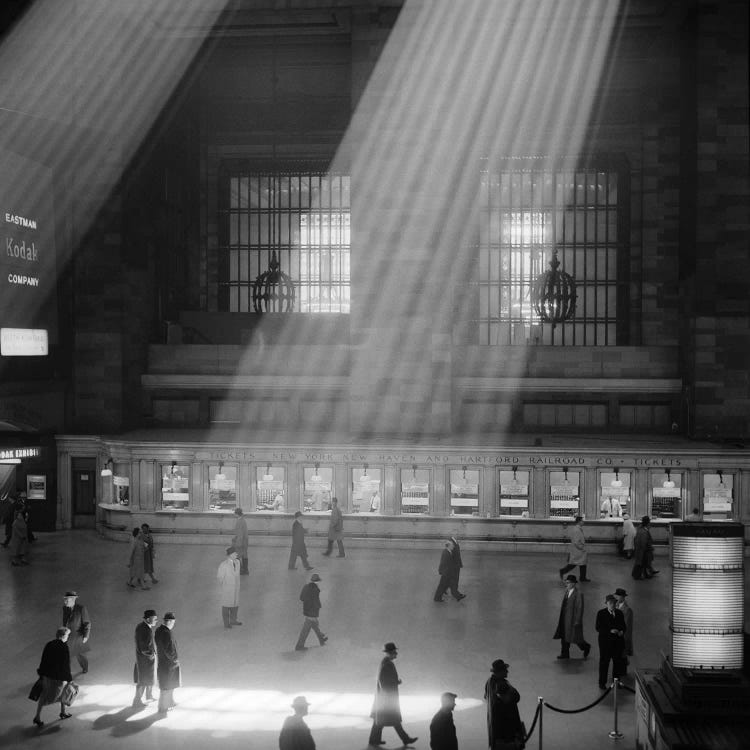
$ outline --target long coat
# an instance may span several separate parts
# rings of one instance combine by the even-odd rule
[[[71,656],[89,652],[90,648],[89,644],[83,642],[83,638],[89,638],[91,630],[91,623],[87,608],[83,605],[75,603],[72,609],[63,606],[62,611],[62,625],[69,628],[71,632],[68,639],[67,646]]]
[[[280,750],[315,750],[315,744],[309,728],[301,716],[295,715],[286,718],[283,725],[279,738],[279,746]]]
[[[58,639],[54,639],[45,645],[37,672],[40,677],[45,677],[57,681],[64,681],[68,682],[72,680],[70,665],[70,652],[66,643]]]
[[[298,554],[303,555],[307,554],[306,546],[304,538],[306,531],[300,521],[297,518],[292,525],[292,550]]]
[[[381,662],[376,684],[376,691],[373,706],[370,714],[376,724],[383,726],[394,726],[401,723],[402,719],[400,708],[399,691],[399,678],[395,666],[390,658],[384,657]]]
[[[302,589],[299,597],[303,604],[303,615],[307,617],[312,617],[317,618],[322,605],[320,601],[320,588],[313,582],[308,582]]]
[[[144,620],[135,627],[135,642],[136,660],[134,668],[134,682],[140,685],[153,686],[155,682],[156,668],[156,648],[153,630]]]
[[[641,525],[636,532],[634,547],[634,563],[646,569],[650,568],[653,560],[653,543],[650,532],[647,526]]]
[[[330,518],[327,538],[334,541],[341,540],[343,535],[343,515],[338,506],[331,507],[331,514]]]
[[[222,607],[237,607],[239,603],[240,579],[240,565],[238,560],[228,557],[218,566],[217,578],[219,585],[220,598]]]
[[[570,547],[569,551],[568,564],[573,565],[587,565],[587,554],[585,544],[586,542],[583,530],[579,524],[575,524],[570,531]]]
[[[158,657],[157,676],[159,688],[163,690],[173,689],[181,686],[181,672],[176,643],[171,631],[166,625],[162,624],[156,630],[154,637]]]
[[[142,579],[145,572],[145,556],[146,546],[141,534],[137,537],[133,537],[131,541],[131,547],[129,565],[131,579]]]
[[[518,738],[521,732],[521,722],[518,707],[520,699],[520,693],[505,679],[492,674],[485,685],[485,699],[487,703],[487,724],[489,747],[494,748],[497,741],[510,742]]]
[[[238,516],[233,531],[234,534],[232,544],[236,550],[240,558],[248,558],[248,551],[249,537],[247,523],[244,517]]]
[[[154,566],[155,552],[153,542],[153,537],[151,533],[147,533],[141,532],[144,545],[144,572],[150,575],[152,575],[154,571]]]
[[[455,573],[455,562],[451,552],[447,547],[444,547],[442,551],[438,569],[438,572],[441,576],[445,576],[447,580],[451,580]]]
[[[625,643],[625,648],[624,653],[629,656],[633,655],[633,611],[625,601],[617,605],[617,608],[622,612],[626,628],[624,637]]]
[[[25,555],[28,547],[28,529],[26,521],[21,513],[18,513],[15,518],[12,524],[11,538],[8,547],[10,554],[15,557],[19,557]]]
[[[635,527],[631,519],[624,519],[622,528],[623,536],[623,551],[633,551],[635,539],[636,534]]]
[[[575,586],[569,596],[567,590],[563,598],[558,625],[553,638],[565,640],[566,642],[579,644],[584,642],[582,621],[583,623],[584,602],[584,596]]]

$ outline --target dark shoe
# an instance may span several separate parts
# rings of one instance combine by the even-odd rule
[[[152,578],[152,582],[153,584],[157,584],[159,582],[158,579]]]
[[[331,554],[331,552],[325,552],[321,554],[324,556],[330,556]]]
[[[22,559],[20,562],[21,565],[29,565],[31,564],[27,561]]]
[[[324,635],[323,635],[320,641],[320,645],[323,646],[328,641],[328,637]]]
[[[587,658],[589,654],[591,649],[591,645],[588,643],[586,643],[583,648],[583,658],[585,659]]]
[[[44,726],[44,722],[39,719],[35,717],[34,716],[33,721],[33,722],[36,726],[40,728]]]
[[[434,598],[433,601],[437,603],[444,603],[444,599],[442,598]]]
[[[127,586],[131,588],[135,588],[135,585],[129,582],[127,582],[126,585]]]
[[[464,598],[466,598],[466,594],[460,593],[455,597],[456,601],[460,601]]]
[[[242,626],[243,623],[239,621],[234,621],[230,624],[233,626]]]
[[[658,570],[651,569],[649,572],[651,576],[657,575],[661,572]]]
[[[314,569],[314,566],[307,566],[306,565],[305,570],[309,571]]]
[[[295,650],[298,651],[303,651],[307,650],[307,647],[305,646],[295,646]]]
[[[142,701],[133,701],[131,705],[134,708],[145,708],[147,704]]]
[[[67,719],[72,717],[72,713],[62,712],[59,715],[60,719]]]
[[[570,659],[570,656],[566,654],[561,654],[556,657],[559,660],[565,660]]]
[[[412,745],[417,742],[418,738],[416,737],[408,737],[404,742],[404,746],[407,746]]]
[[[339,554],[338,553],[337,558],[344,558],[347,556],[344,554]]]
[[[83,668],[81,671],[82,674],[87,674],[89,670],[87,669],[89,668]]]

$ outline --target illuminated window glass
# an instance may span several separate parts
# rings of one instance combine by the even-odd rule
[[[268,465],[264,467],[256,467],[256,510],[261,511],[270,511],[280,513],[297,510],[297,508],[288,508],[286,480],[286,471],[284,466]]]
[[[649,514],[652,520],[682,518],[682,497],[683,477],[680,472],[666,471],[668,472],[655,472],[651,474],[651,493]]]
[[[580,514],[581,499],[580,494],[580,472],[564,470],[562,471],[550,471],[550,517],[557,518],[574,518]]]
[[[237,506],[237,467],[223,464],[208,466],[208,482],[209,510],[234,510]]]
[[[450,515],[458,515],[477,516],[479,507],[479,494],[480,472],[466,467],[459,469],[450,469]]]
[[[493,166],[486,164],[481,176],[476,315],[473,325],[480,344],[491,345],[535,344],[593,346],[625,344],[627,336],[627,320],[618,320],[618,310],[626,306],[627,287],[623,232],[620,228],[623,178],[619,172],[609,168],[546,167],[532,159],[506,159]],[[532,290],[536,279],[549,269],[549,262],[556,249],[563,270],[575,278],[577,293],[576,313],[573,320],[557,327],[541,324],[533,309]]]
[[[427,469],[421,469],[415,468],[401,470],[401,486],[400,509],[402,514],[414,515],[430,513],[430,481],[431,471]]]
[[[348,175],[328,173],[324,170],[273,170],[253,169],[249,165],[240,170],[223,174],[221,178],[218,303],[220,311],[253,312],[252,287],[256,277],[268,270],[274,252],[282,271],[290,277],[296,289],[295,313],[350,313],[350,179]]]
[[[303,493],[303,511],[307,513],[321,513],[330,511],[333,486],[333,467],[303,467],[304,482]]]
[[[350,469],[350,477],[351,505],[352,513],[369,514],[383,514],[382,485],[383,472],[381,468],[374,468],[366,465],[362,467],[358,467]]]
[[[734,478],[731,473],[721,472],[705,473],[703,477],[703,497],[702,520],[706,521],[715,520],[730,520],[733,516],[733,490]]]
[[[510,516],[529,517],[529,494],[530,474],[529,470],[499,470],[499,515],[504,516]]]
[[[604,471],[599,474],[600,486],[599,498],[600,518],[604,519],[611,518],[620,519],[624,513],[630,514],[632,501],[631,492],[631,475],[629,471],[608,472]]]
[[[162,483],[161,502],[162,509],[179,510],[188,509],[190,501],[189,487],[190,475],[190,466],[173,464],[161,464]]]

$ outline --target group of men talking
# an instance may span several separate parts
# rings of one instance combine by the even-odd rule
[[[134,680],[136,688],[132,705],[135,709],[145,707],[146,703],[155,700],[152,693],[154,684],[158,682],[159,689],[158,712],[164,714],[177,705],[173,697],[173,690],[180,686],[181,679],[176,640],[172,633],[176,620],[175,615],[171,612],[165,613],[162,624],[156,627],[158,616],[154,609],[146,609],[143,615],[143,620],[136,626],[135,635],[136,661],[134,667]]]

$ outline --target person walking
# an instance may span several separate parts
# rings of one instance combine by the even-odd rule
[[[151,588],[145,585],[145,543],[143,537],[142,530],[138,527],[133,529],[132,534],[129,564],[129,579],[126,585],[131,588],[135,588],[137,582],[143,591]]]
[[[67,645],[71,658],[75,656],[81,668],[83,674],[87,674],[89,667],[88,659],[86,655],[90,650],[88,643],[91,631],[91,622],[87,608],[83,605],[77,602],[78,595],[76,591],[69,590],[65,592],[63,599],[62,618],[62,625],[71,630]]]
[[[44,726],[41,717],[42,707],[60,701],[60,719],[66,719],[71,717],[63,701],[63,691],[66,684],[72,681],[70,666],[70,654],[66,643],[71,631],[66,627],[61,627],[56,630],[55,639],[45,645],[37,672],[42,682],[42,689],[37,704],[37,708],[33,723],[40,728]]]
[[[230,629],[234,626],[241,626],[242,622],[237,620],[240,588],[240,566],[236,549],[231,546],[226,549],[226,559],[218,566],[217,579],[219,583],[222,617],[225,629]]]
[[[395,643],[389,642],[383,646],[385,655],[381,661],[376,683],[376,691],[371,714],[373,722],[369,737],[369,745],[375,747],[385,744],[382,740],[382,730],[384,726],[392,726],[405,746],[413,745],[418,738],[410,736],[403,730],[398,687],[401,683],[396,669],[393,663],[399,653]]]
[[[320,595],[320,590],[317,583],[323,579],[315,572],[311,577],[310,582],[305,585],[302,589],[299,598],[303,603],[303,614],[305,619],[294,650],[301,651],[306,649],[305,643],[311,629],[315,632],[318,637],[321,646],[325,645],[328,638],[319,628],[319,612],[321,608]]]
[[[14,500],[10,497],[8,493],[5,493],[0,501],[0,525],[4,526],[5,535],[4,540],[0,545],[5,548],[7,548],[11,538],[12,532],[12,526],[14,519]]]
[[[176,641],[172,633],[176,619],[172,612],[166,612],[163,618],[163,623],[155,631],[154,638],[157,654],[157,679],[160,690],[158,705],[158,713],[163,715],[176,706],[173,696],[174,689],[181,687],[181,673]]]
[[[454,598],[459,601],[467,596],[459,591],[459,581],[461,570],[463,566],[459,542],[455,536],[451,536],[449,539],[453,546],[451,553],[453,564],[453,577],[450,583],[449,587]]]
[[[143,620],[135,627],[135,643],[136,661],[134,667],[134,681],[136,685],[135,694],[132,704],[133,708],[140,708],[145,706],[144,693],[146,702],[153,701],[153,686],[155,682],[156,670],[156,648],[153,631],[158,618],[155,609],[146,609],[143,614]]]
[[[336,497],[332,497],[331,502],[331,514],[329,522],[327,550],[322,554],[329,557],[332,553],[334,541],[337,543],[338,551],[338,557],[341,558],[345,557],[343,542],[343,515],[338,505],[338,501]]]
[[[624,513],[622,517],[623,518],[622,529],[622,553],[625,558],[630,559],[633,557],[636,532],[635,527],[629,513]]]
[[[622,676],[622,658],[624,647],[624,635],[626,628],[622,612],[616,608],[616,597],[612,594],[608,594],[605,598],[605,607],[597,612],[595,624],[598,635],[598,642],[600,655],[599,660],[599,687],[602,691],[607,689],[607,680],[610,660],[613,664],[612,671],[613,679]]]
[[[584,640],[583,631],[584,595],[578,590],[576,575],[568,574],[565,579],[566,590],[562,600],[558,624],[553,639],[561,639],[561,652],[557,659],[570,659],[570,643],[574,643],[583,651],[583,659],[587,658],[591,647],[589,643]]]
[[[567,572],[569,572],[578,566],[580,570],[580,580],[583,582],[588,582],[592,579],[587,578],[587,561],[586,540],[583,530],[584,518],[581,516],[576,516],[575,523],[570,530],[570,547],[567,564],[559,570],[561,581]]]
[[[485,685],[484,697],[487,703],[487,727],[489,748],[492,750],[509,747],[522,748],[525,741],[524,732],[518,709],[520,698],[519,691],[507,681],[509,666],[503,659],[496,659],[491,666],[491,674]]]
[[[236,549],[238,557],[240,560],[240,575],[249,575],[248,556],[248,552],[249,536],[247,524],[242,509],[238,507],[234,509],[234,514],[237,516],[233,532],[232,546]]]
[[[614,591],[617,602],[617,608],[622,612],[625,624],[624,645],[624,649],[622,659],[622,676],[626,675],[629,664],[629,657],[634,655],[633,642],[633,613],[632,609],[626,601],[627,593],[623,588],[618,588]]]
[[[312,570],[313,568],[308,561],[307,551],[305,541],[306,530],[299,519],[303,514],[299,511],[294,512],[294,521],[292,525],[292,544],[290,552],[288,567],[291,570],[296,569],[296,563],[297,557],[301,558],[305,570]]]
[[[453,715],[457,694],[450,692],[444,692],[441,696],[441,707],[433,717],[430,726],[430,746],[431,750],[458,750],[456,730]]]
[[[634,544],[634,563],[632,571],[632,577],[637,580],[649,579],[660,572],[653,568],[654,547],[650,531],[650,517],[646,515],[642,517],[640,526],[636,533]]]
[[[146,576],[150,577],[152,584],[157,584],[158,582],[154,575],[154,571],[155,549],[152,535],[149,524],[145,523],[141,525],[141,534],[144,545],[144,581]]]
[[[11,536],[8,548],[11,555],[11,565],[16,566],[29,565],[29,563],[25,558],[28,547],[28,529],[23,510],[16,510],[11,530]]]
[[[291,705],[295,714],[286,718],[283,724],[279,738],[279,750],[315,750],[315,744],[309,728],[304,720],[310,705],[304,696],[296,696]]]
[[[441,603],[444,601],[443,596],[454,579],[454,561],[452,555],[452,551],[453,547],[452,542],[449,541],[444,544],[438,569],[440,579],[432,600]]]

